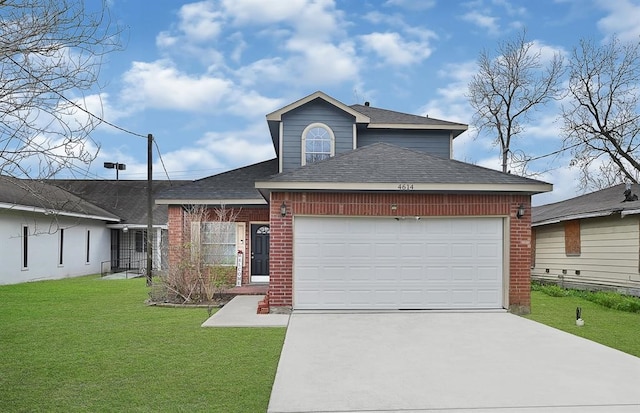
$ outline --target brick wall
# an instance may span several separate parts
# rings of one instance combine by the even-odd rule
[[[383,194],[369,193],[356,194],[342,193],[275,193],[271,193],[270,213],[271,226],[269,303],[271,308],[290,308],[292,304],[293,248],[292,216],[298,214],[304,215],[363,216],[484,216],[510,216],[509,262],[504,265],[509,271],[509,306],[511,311],[519,313],[529,313],[530,302],[530,195],[485,195],[390,193]],[[526,212],[522,219],[516,219],[516,212],[520,204],[525,204]],[[280,206],[284,202],[287,208],[287,214],[284,218],[280,214]]]
[[[175,266],[181,261],[185,250],[185,243],[190,242],[189,225],[183,208],[179,205],[169,205],[168,212],[169,263],[170,267]],[[266,207],[246,207],[238,208],[226,207],[229,212],[237,215],[235,219],[236,222],[245,222],[245,238],[242,284],[248,284],[250,276],[250,226],[251,222],[269,222],[269,209]],[[208,210],[206,220],[211,220],[213,208]]]

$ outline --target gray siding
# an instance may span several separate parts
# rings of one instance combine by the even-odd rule
[[[357,147],[362,147],[378,142],[382,142],[414,150],[422,151],[432,155],[448,159],[450,158],[450,132],[438,130],[400,130],[378,129],[369,129],[365,130],[358,130],[357,135]]]
[[[308,125],[318,122],[323,123],[332,129],[335,137],[335,154],[347,152],[353,149],[353,125],[355,121],[354,117],[329,104],[322,100],[316,99],[283,115],[282,117],[283,129],[283,146],[281,150],[280,156],[282,156],[283,172],[297,168],[301,166],[301,140],[303,131]]]

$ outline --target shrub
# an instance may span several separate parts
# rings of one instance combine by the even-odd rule
[[[568,296],[579,297],[605,307],[621,311],[636,313],[640,313],[640,297],[625,295],[611,291],[595,291],[564,289],[554,284],[544,284],[532,283],[532,290],[541,292],[553,297],[563,297]]]

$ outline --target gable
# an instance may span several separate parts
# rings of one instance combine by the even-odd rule
[[[280,170],[284,172],[300,167],[303,163],[303,135],[309,126],[314,125],[326,127],[333,136],[333,154],[337,155],[354,149],[354,126],[356,117],[321,99],[315,99],[282,115],[282,149],[280,155],[281,166]]]

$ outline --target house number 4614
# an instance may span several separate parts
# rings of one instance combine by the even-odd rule
[[[398,184],[397,189],[400,190],[413,190],[414,188],[414,184],[409,184],[406,183],[402,184]]]

